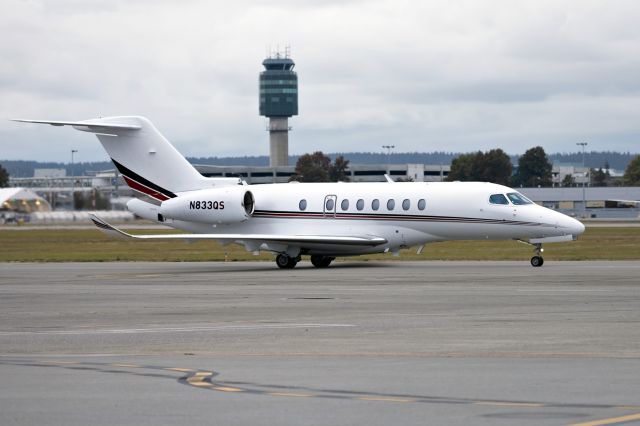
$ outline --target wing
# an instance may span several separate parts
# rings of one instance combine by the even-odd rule
[[[42,120],[20,119],[13,119],[10,121],[41,124],[49,124],[53,126],[73,126],[75,129],[83,131],[101,134],[108,134],[107,131],[122,130],[140,130],[142,126],[123,123],[113,123],[104,121],[100,121],[100,119],[95,120],[77,121],[54,121]]]
[[[385,238],[374,236],[350,236],[328,235],[288,235],[266,234],[171,234],[149,235],[132,235],[109,224],[94,214],[90,214],[90,218],[99,229],[108,234],[114,236],[146,240],[219,240],[248,241],[282,243],[302,245],[307,244],[330,244],[356,246],[375,246],[383,244],[387,242]]]

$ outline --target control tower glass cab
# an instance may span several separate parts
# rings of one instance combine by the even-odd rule
[[[268,117],[290,117],[298,114],[298,87],[297,74],[293,70],[295,63],[289,58],[267,58],[262,63],[266,70],[261,72],[259,80],[260,88],[260,102],[259,109],[260,115]]]
[[[269,118],[268,128],[270,135],[270,167],[288,166],[288,133],[290,129],[288,125],[288,117],[298,115],[298,87],[297,74],[293,70],[295,63],[288,55],[282,56],[278,54],[274,57],[267,58],[262,63],[265,69],[259,75],[259,115]]]

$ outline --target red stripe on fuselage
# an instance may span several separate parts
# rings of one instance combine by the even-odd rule
[[[424,215],[380,214],[348,214],[329,212],[324,213],[306,212],[305,213],[274,211],[256,211],[253,216],[257,218],[289,218],[308,219],[325,218],[343,220],[366,220],[389,221],[412,221],[429,222],[452,223],[481,224],[508,225],[535,226],[539,226],[554,227],[554,225],[534,222],[504,220],[500,219],[461,217],[438,216]]]
[[[169,197],[134,180],[128,177],[123,175],[124,179],[128,186],[137,191],[156,199],[160,201],[164,201],[170,198]]]

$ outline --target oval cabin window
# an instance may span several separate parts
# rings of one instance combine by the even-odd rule
[[[334,200],[330,198],[328,199],[327,200],[325,206],[326,207],[326,211],[333,211],[335,206]]]

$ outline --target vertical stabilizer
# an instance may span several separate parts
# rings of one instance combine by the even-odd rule
[[[113,123],[140,126],[139,130],[117,129],[106,133],[94,132],[129,186],[136,190],[160,201],[175,197],[176,192],[196,190],[205,187],[207,179],[200,174],[162,135],[149,120],[143,117],[112,117],[98,120],[107,124]]]
[[[14,120],[24,122],[47,124],[58,126],[72,125],[75,129],[96,134],[106,151],[129,186],[135,190],[157,201],[162,201],[174,197],[179,192],[203,189],[214,185],[215,180],[203,177],[162,135],[147,118],[135,116],[122,116],[76,121]]]

